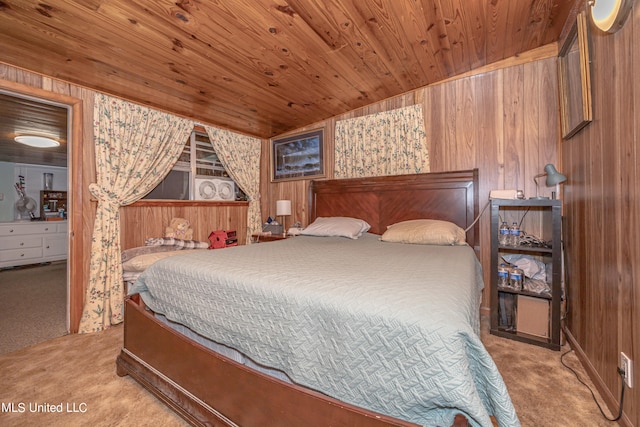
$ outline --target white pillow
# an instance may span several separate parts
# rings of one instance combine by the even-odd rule
[[[353,239],[357,239],[364,233],[370,229],[371,227],[366,221],[359,219],[348,217],[318,217],[315,221],[304,229],[300,234],[312,236],[333,237],[345,237]]]
[[[417,244],[438,245],[466,245],[466,235],[464,230],[455,224],[447,221],[422,219],[420,220],[412,220],[400,222],[389,226],[387,230],[381,236],[380,240],[390,242]]]

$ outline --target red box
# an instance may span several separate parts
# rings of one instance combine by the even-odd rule
[[[224,230],[217,230],[212,232],[209,236],[210,244],[209,249],[216,249],[228,247],[233,246],[237,246],[237,235],[235,230],[226,231]]]

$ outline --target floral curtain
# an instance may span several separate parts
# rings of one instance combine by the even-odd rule
[[[191,121],[160,112],[101,94],[96,94],[94,108],[94,135],[97,181],[89,186],[90,192],[98,201],[91,248],[90,277],[85,298],[85,304],[79,332],[83,333],[100,331],[123,321],[123,288],[121,264],[119,208],[132,203],[141,198],[157,186],[171,169],[180,155],[193,127]]]
[[[335,139],[335,178],[345,178],[425,173],[430,170],[427,141],[421,105],[407,107],[351,119],[336,122]]]
[[[247,244],[251,243],[251,234],[261,231],[260,190],[260,165],[261,141],[258,139],[217,128],[204,126],[215,151],[224,167],[231,177],[240,187],[249,198],[249,203],[247,223]]]

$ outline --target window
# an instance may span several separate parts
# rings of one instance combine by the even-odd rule
[[[190,187],[189,183],[190,179],[190,172],[175,169],[171,171],[159,185],[144,197],[147,199],[164,199],[185,200],[189,200],[190,196],[189,191]]]
[[[233,182],[216,154],[206,133],[193,131],[185,145],[183,151],[172,170],[158,186],[143,198],[145,199],[188,200],[247,200],[246,194]],[[221,184],[226,184],[225,191],[216,189]]]
[[[190,145],[194,147],[193,154],[191,158],[195,168],[196,178],[219,177],[228,178],[228,175],[213,148],[208,135],[193,131],[190,140]]]

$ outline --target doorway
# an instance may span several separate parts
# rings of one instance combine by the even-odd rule
[[[68,333],[77,333],[83,306],[84,289],[83,284],[84,259],[83,254],[82,215],[83,207],[81,171],[80,165],[82,161],[82,99],[12,82],[0,80],[0,93],[9,94],[19,97],[38,100],[50,105],[57,105],[67,109],[68,113],[67,122],[67,164],[68,182],[67,237],[68,247],[66,268],[67,276],[67,288],[66,321]]]
[[[0,262],[1,299],[0,304],[0,353],[5,354],[38,343],[68,334],[70,329],[68,299],[68,228],[66,216],[68,185],[68,162],[69,106],[12,93],[0,92],[0,174],[7,178],[0,185],[0,192],[3,196],[0,202],[1,257]]]

